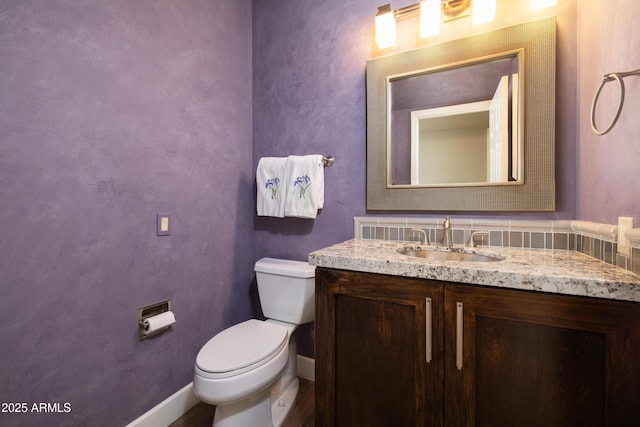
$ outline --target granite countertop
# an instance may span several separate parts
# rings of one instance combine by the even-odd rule
[[[505,260],[490,262],[435,261],[408,256],[398,253],[399,249],[411,244],[378,240],[363,240],[353,239],[313,252],[309,256],[309,263],[319,267],[401,276],[498,287],[629,301],[640,302],[640,276],[628,271],[590,257],[581,253],[572,251],[490,247],[481,247],[482,250],[493,252],[503,256]]]

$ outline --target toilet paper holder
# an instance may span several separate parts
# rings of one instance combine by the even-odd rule
[[[168,325],[160,329],[150,332],[146,331],[145,320],[163,313],[171,311],[171,300],[169,299],[144,307],[140,308],[138,314],[138,318],[139,340],[142,341],[142,340],[156,336],[170,330],[173,326]]]

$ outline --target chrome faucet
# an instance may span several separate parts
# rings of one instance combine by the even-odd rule
[[[419,243],[422,243],[426,245],[430,245],[430,242],[427,234],[425,230],[416,228],[412,228],[411,231],[419,233],[423,236],[423,240]]]
[[[450,219],[447,215],[443,224],[443,232],[442,245],[448,249],[452,248],[453,244]]]

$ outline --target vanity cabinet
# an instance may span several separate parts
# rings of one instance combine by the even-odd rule
[[[468,285],[376,274],[316,268],[316,425],[321,426],[433,426],[607,426],[640,425],[640,353],[640,305],[636,303]]]
[[[440,283],[421,280],[316,268],[316,426],[405,426],[442,425],[443,421],[443,312],[442,307],[443,287]],[[429,356],[428,345],[433,349]]]

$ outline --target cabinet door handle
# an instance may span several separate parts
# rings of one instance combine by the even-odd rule
[[[456,366],[459,371],[463,368],[463,302],[457,302],[456,315]]]
[[[425,310],[426,318],[426,346],[425,350],[426,354],[426,363],[431,363],[432,359],[432,302],[431,298],[426,298],[426,306]]]

